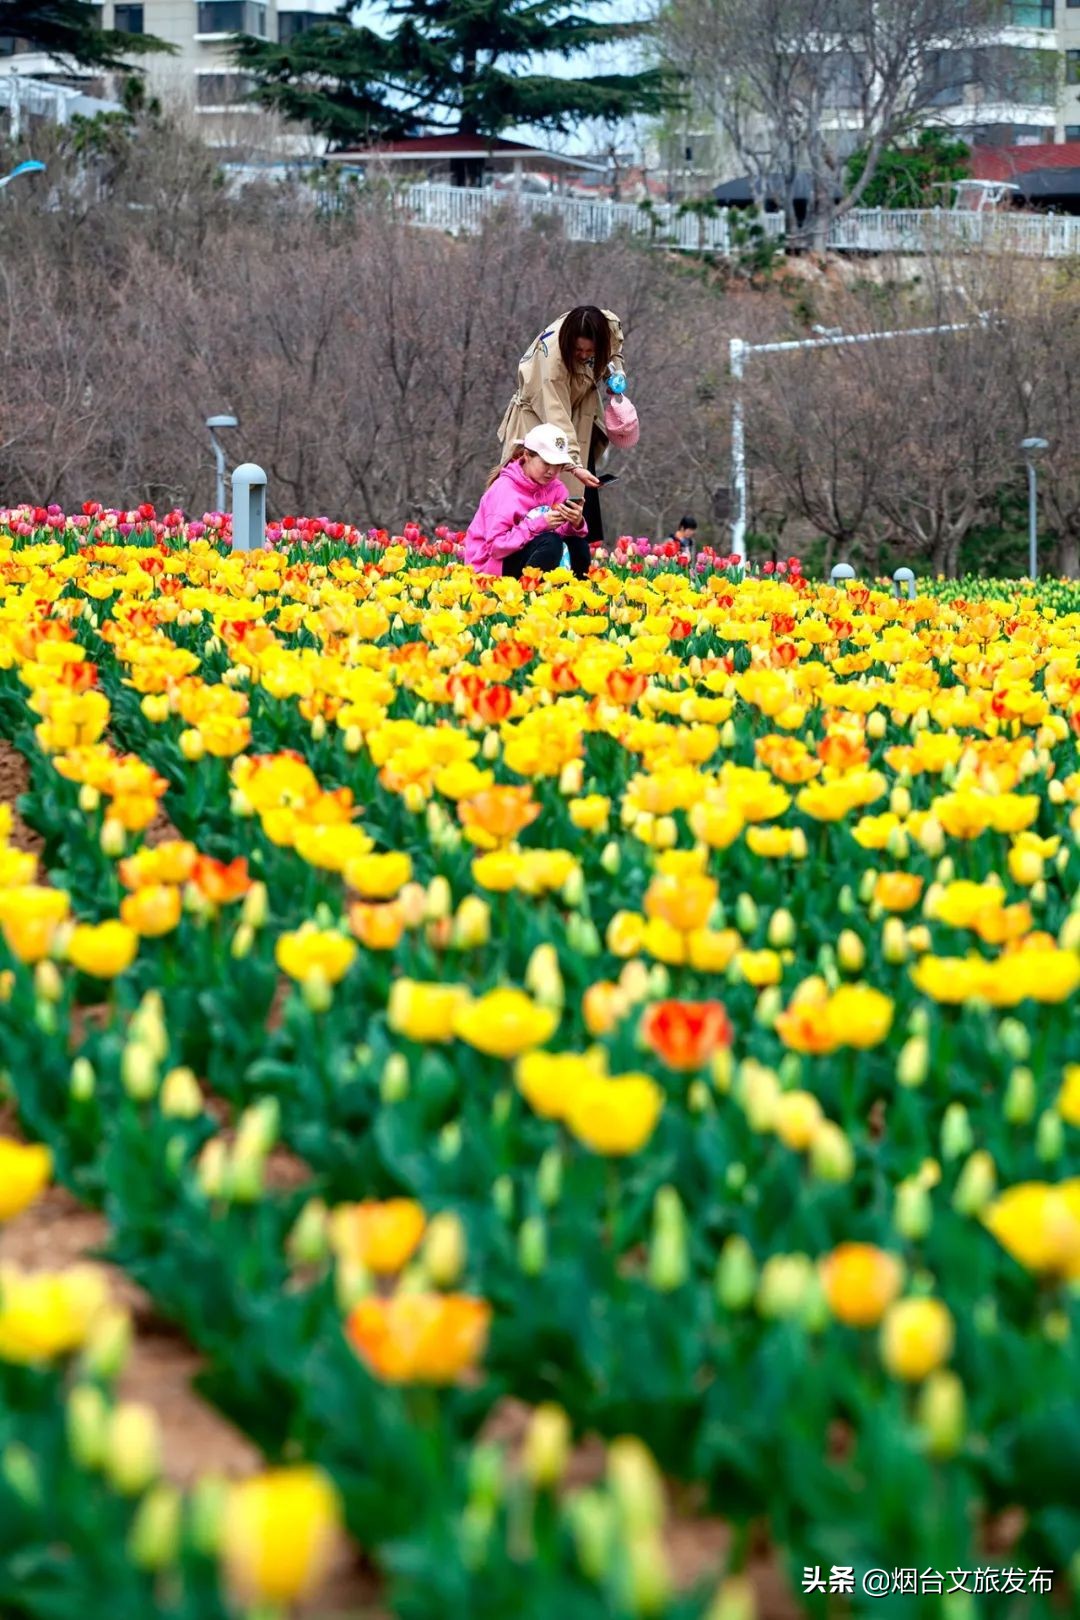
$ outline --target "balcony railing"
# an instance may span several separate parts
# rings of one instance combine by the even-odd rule
[[[497,209],[509,209],[523,219],[556,218],[570,240],[600,243],[622,233],[673,250],[717,253],[726,257],[736,257],[753,217],[742,211],[723,209],[710,216],[679,212],[678,207],[626,204],[558,196],[536,196],[509,191],[416,184],[394,193],[396,205],[416,225],[455,234],[475,234]],[[879,255],[986,250],[1046,258],[1080,256],[1080,216],[1001,211],[855,209],[835,222],[827,244],[835,251]],[[770,213],[760,221],[768,238],[779,239],[784,235],[783,217]],[[320,201],[325,209],[342,206],[332,193]]]

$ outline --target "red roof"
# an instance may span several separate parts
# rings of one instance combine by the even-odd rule
[[[1040,143],[1031,145],[995,147],[974,146],[971,156],[972,179],[991,181],[1010,181],[1018,175],[1034,170],[1052,168],[1080,168],[1080,142],[1073,141],[1061,143]]]

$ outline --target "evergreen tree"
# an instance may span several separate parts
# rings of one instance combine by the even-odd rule
[[[114,29],[104,30],[98,24],[99,9],[88,0],[3,0],[0,4],[0,32],[24,41],[34,50],[48,54],[65,64],[92,69],[133,71],[129,57],[156,51],[172,52],[174,47],[152,35],[136,34]]]
[[[674,100],[673,80],[663,69],[575,78],[528,72],[532,59],[545,52],[569,60],[589,48],[629,40],[642,33],[644,24],[600,22],[594,13],[611,0],[592,0],[587,16],[573,11],[571,0],[387,0],[384,11],[397,26],[387,36],[350,24],[351,3],[335,19],[303,33],[284,45],[243,36],[234,39],[234,57],[257,80],[256,99],[291,119],[304,122],[338,148],[420,134],[453,132],[483,139],[495,137],[511,125],[526,124],[551,132],[566,132],[582,120],[661,112]]]

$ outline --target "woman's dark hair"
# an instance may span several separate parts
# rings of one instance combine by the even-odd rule
[[[697,526],[696,519],[692,516],[686,515],[681,518],[678,527],[681,531],[687,529],[696,530]]]
[[[561,358],[568,373],[572,375],[576,368],[575,359],[575,346],[578,338],[586,338],[594,344],[593,374],[598,379],[603,377],[611,358],[611,330],[607,319],[602,310],[595,306],[585,305],[573,308],[565,317],[560,328],[558,341]]]

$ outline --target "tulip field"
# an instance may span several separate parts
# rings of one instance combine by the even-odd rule
[[[233,553],[226,520],[87,507],[76,515],[31,506],[0,512],[0,737],[24,762],[18,801],[0,804],[0,1615],[5,1620],[321,1620],[320,1583],[343,1550],[399,1620],[778,1620],[778,1616],[1054,1617],[1080,1605],[1080,589],[1071,582],[929,581],[912,601],[875,582],[813,583],[794,560],[764,574],[620,540],[587,577],[481,578],[459,562],[460,537],[285,518],[255,554]],[[133,1330],[119,1275],[201,1356],[200,1391],[262,1454],[257,1472],[176,1483],[152,1408],[119,1391]],[[100,1258],[33,1268],[5,1257],[4,1240],[53,1186],[104,1218]],[[699,1527],[713,1551],[689,1570],[677,1550]]]

